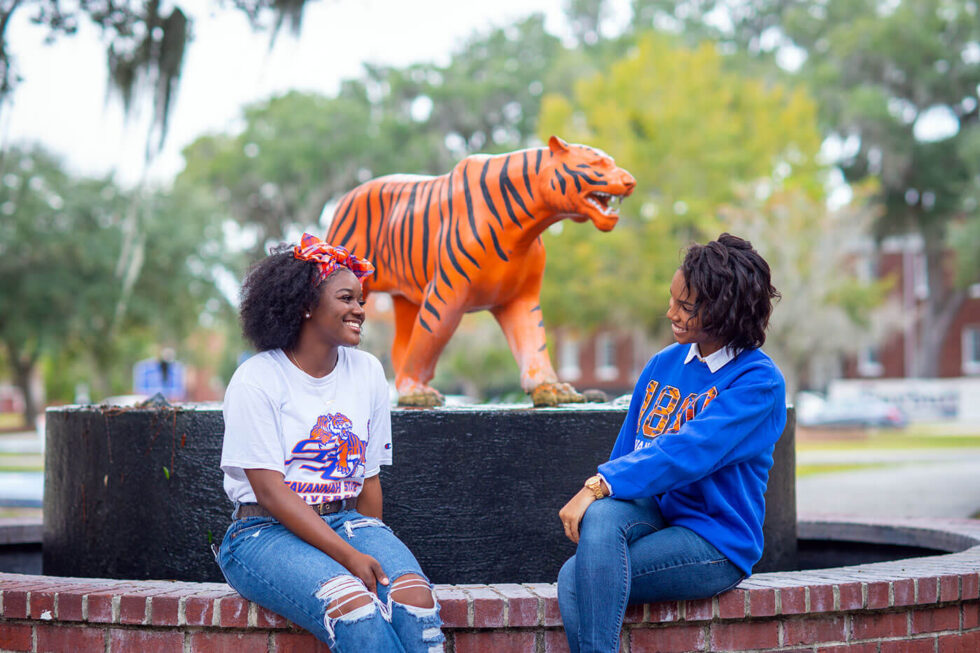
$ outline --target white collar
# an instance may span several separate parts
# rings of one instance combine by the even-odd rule
[[[707,365],[711,373],[715,373],[729,362],[735,358],[735,351],[728,345],[720,349],[705,357],[702,357],[697,343],[692,343],[684,360],[685,365],[696,358]]]

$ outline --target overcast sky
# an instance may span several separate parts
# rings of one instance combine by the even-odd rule
[[[192,15],[194,39],[189,48],[167,146],[150,175],[164,181],[182,169],[181,149],[202,133],[235,129],[245,104],[293,89],[334,93],[342,79],[359,76],[363,61],[401,65],[418,61],[448,62],[449,54],[475,31],[506,24],[535,11],[545,12],[549,32],[563,32],[562,0],[496,0],[487,3],[458,0],[320,0],[307,7],[302,35],[298,41],[284,31],[270,53],[268,33],[252,33],[243,14],[233,10],[215,11],[213,0],[188,0],[181,5]],[[16,12],[9,34],[10,47],[24,80],[15,91],[13,106],[4,108],[0,132],[3,145],[39,141],[64,157],[74,171],[93,175],[115,170],[122,181],[133,182],[139,177],[148,110],[125,125],[119,100],[106,100],[105,50],[97,30],[86,23],[75,37],[61,37],[52,45],[44,44],[45,31],[30,24],[27,9]]]

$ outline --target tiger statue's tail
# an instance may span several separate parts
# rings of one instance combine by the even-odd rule
[[[400,405],[438,405],[443,398],[428,385],[434,374],[436,360],[465,312],[489,309],[502,328],[521,371],[521,384],[538,406],[582,400],[570,385],[559,383],[548,356],[539,299],[546,255],[539,237],[543,230],[558,220],[590,221],[603,232],[612,229],[618,219],[617,202],[632,192],[636,180],[602,151],[583,145],[572,145],[552,136],[547,147],[523,150],[502,155],[474,155],[461,160],[448,174],[434,177],[396,175],[370,180],[342,197],[325,239],[373,262],[377,271],[365,281],[364,290],[391,293],[395,316],[395,336],[392,353]]]

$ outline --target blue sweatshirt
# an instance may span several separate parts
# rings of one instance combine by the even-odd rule
[[[770,358],[759,349],[744,350],[714,372],[697,356],[685,363],[690,346],[673,344],[655,355],[646,365],[634,389],[630,407],[608,462],[599,466],[599,471],[610,485],[615,499],[655,497],[668,524],[686,527],[702,536],[748,575],[761,556],[763,547],[764,498],[775,443],[784,429],[786,418],[785,386],[782,375]]]

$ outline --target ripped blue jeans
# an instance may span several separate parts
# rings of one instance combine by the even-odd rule
[[[279,614],[307,630],[330,647],[333,653],[377,651],[433,653],[444,650],[438,606],[433,595],[433,607],[425,608],[401,604],[391,598],[400,586],[406,588],[431,587],[423,574],[413,554],[382,522],[352,510],[321,517],[336,532],[357,550],[376,558],[391,582],[388,587],[378,584],[378,595],[366,604],[334,618],[327,605],[339,605],[359,595],[363,601],[366,586],[337,561],[300,539],[274,519],[267,517],[252,517],[233,521],[219,548],[218,563],[228,583],[245,598]]]

